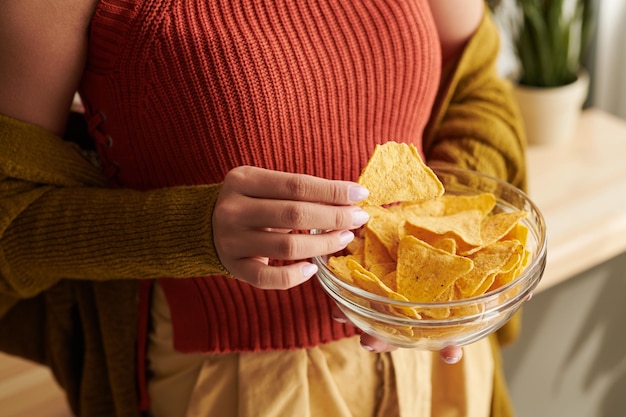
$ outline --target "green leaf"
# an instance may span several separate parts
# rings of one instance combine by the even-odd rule
[[[512,39],[521,66],[522,72],[520,83],[533,86],[555,86],[567,84],[574,81],[590,39],[592,33],[595,9],[594,5],[596,0],[577,0],[575,12],[571,17],[564,17],[564,0],[515,0],[516,6],[521,16]]]

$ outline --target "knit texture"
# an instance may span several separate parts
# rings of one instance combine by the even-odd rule
[[[310,2],[230,0],[226,1],[102,0],[93,19],[87,69],[81,88],[91,130],[107,173],[119,187],[141,189],[220,182],[231,168],[242,165],[315,175],[325,178],[355,180],[377,144],[392,140],[420,145],[437,89],[440,72],[440,52],[434,24],[425,0],[348,2],[332,0]],[[259,290],[241,281],[215,276],[183,280],[161,279],[172,315],[177,350],[222,352],[298,348],[312,346],[355,334],[354,328],[336,323],[331,316],[331,302],[314,279],[289,291]]]
[[[498,75],[497,66],[500,44],[497,27],[492,19],[487,15],[457,61],[443,69],[443,74],[434,108],[435,117],[431,118],[424,135],[424,154],[430,165],[441,163],[482,172],[504,180],[525,191],[527,183],[526,162],[525,158],[526,140],[517,103],[512,97],[511,83]]]
[[[212,208],[220,186],[173,187],[149,191],[107,189],[106,180],[96,168],[83,159],[75,148],[45,130],[0,115],[0,147],[4,150],[0,156],[0,229],[2,240],[0,251],[0,294],[22,298],[36,295],[62,279],[88,279],[98,280],[156,278],[166,276],[179,277],[226,272],[218,261],[212,241]]]
[[[137,335],[137,302],[139,287],[137,280],[62,280],[55,284],[44,275],[38,277],[41,293],[33,298],[25,299],[17,294],[11,280],[16,274],[29,272],[15,270],[6,258],[0,258],[0,283],[8,292],[0,292],[0,350],[49,365],[56,378],[67,391],[68,399],[75,413],[84,417],[139,417],[136,374],[135,343],[143,341]],[[475,138],[466,135],[463,147],[450,155],[466,155],[458,160],[467,163],[474,161],[472,143],[481,144],[476,150],[486,147],[496,151],[482,154],[480,167],[492,172],[488,158],[493,158],[493,166],[501,166],[506,159],[507,170],[497,170],[504,179],[524,178],[524,138],[519,126],[520,119],[509,91],[495,75],[493,67],[497,53],[497,30],[487,13],[481,25],[468,45],[456,68],[451,70],[442,87],[427,131],[425,151],[426,155],[441,145],[452,151],[457,136],[448,137],[440,133],[456,119],[447,112],[447,106],[465,107],[465,114],[476,108],[501,107],[503,111],[476,112],[484,117],[507,118],[491,125],[495,129]],[[11,246],[4,241],[4,233],[11,224],[20,221],[29,204],[12,204],[37,188],[102,188],[108,195],[107,185],[100,172],[85,162],[78,152],[60,139],[41,129],[6,117],[0,117],[0,205],[0,249],[11,252]],[[512,413],[501,367],[496,362],[492,417],[510,417]],[[108,207],[113,220],[123,204]],[[499,358],[497,338],[492,335],[495,359]],[[51,235],[47,242],[51,247],[63,243]],[[39,204],[40,211],[59,210],[49,205]],[[489,53],[476,54],[476,50],[487,45]],[[483,123],[484,119],[479,117],[467,123]],[[124,262],[137,262],[136,258],[124,257]],[[479,76],[481,71],[491,75],[487,78]],[[92,206],[90,211],[98,212],[100,207]],[[148,240],[153,237],[152,233],[144,237]],[[58,198],[53,204],[63,204]],[[16,245],[20,239],[11,239]],[[487,90],[500,93],[487,94]],[[96,254],[98,246],[92,246]]]

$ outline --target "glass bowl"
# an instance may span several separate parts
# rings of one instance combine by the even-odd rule
[[[520,222],[528,228],[526,248],[531,254],[527,265],[517,278],[500,288],[475,297],[450,302],[418,303],[396,300],[373,294],[350,284],[335,275],[326,265],[327,257],[315,257],[311,260],[319,267],[317,278],[323,288],[355,326],[367,333],[398,347],[428,350],[438,350],[450,346],[463,346],[474,342],[498,330],[514,315],[539,283],[545,269],[547,249],[545,221],[540,211],[525,193],[504,181],[472,171],[448,168],[433,169],[444,185],[446,193],[467,195],[490,192],[497,198],[494,212],[523,210],[528,212],[528,216]],[[406,309],[429,314],[417,318],[397,313]],[[315,230],[310,233],[323,233]],[[438,319],[429,317],[447,317]]]

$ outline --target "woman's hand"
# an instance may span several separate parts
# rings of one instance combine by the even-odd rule
[[[363,348],[374,353],[389,352],[399,348],[389,344],[384,341],[366,333],[362,333],[360,336],[360,343]],[[462,347],[450,346],[439,351],[440,358],[445,362],[449,364],[453,364],[457,363],[462,359],[463,353]],[[338,307],[334,306],[332,313],[333,319],[341,323],[346,324],[353,325]]]
[[[367,197],[369,191],[354,182],[327,180],[307,175],[285,173],[247,166],[233,168],[226,176],[215,207],[213,217],[213,237],[218,256],[226,269],[237,278],[262,289],[286,289],[299,285],[315,274],[317,267],[310,262],[302,261],[284,266],[268,266],[268,259],[294,261],[336,252],[344,248],[355,236],[350,230],[360,227],[369,219],[367,213],[353,204]],[[293,230],[307,230],[312,229],[328,230],[327,233],[317,235],[288,233]]]

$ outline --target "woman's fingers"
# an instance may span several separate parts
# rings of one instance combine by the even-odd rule
[[[443,349],[439,352],[442,360],[448,364],[455,364],[459,362],[462,358],[463,352],[462,348],[454,346],[450,346]]]
[[[360,343],[363,348],[371,352],[377,353],[386,352],[392,351],[398,348],[385,342],[375,337],[365,333],[360,335]],[[334,305],[331,312],[333,319],[340,323],[346,324],[353,325],[341,310],[335,305]]]
[[[397,349],[398,348],[385,342],[375,337],[365,333],[360,336],[360,343],[363,348],[374,353],[389,352]]]
[[[261,288],[291,288],[314,275],[314,266],[306,262],[286,267],[269,266],[258,259],[265,258],[287,261],[295,261],[332,253],[342,250],[355,236],[350,230],[358,228],[369,219],[367,213],[353,204],[367,197],[368,191],[356,183],[344,181],[333,181],[306,175],[285,173],[252,167],[239,167],[230,171],[226,176],[213,212],[213,241],[220,260],[226,269],[237,278]],[[307,230],[311,229],[329,230],[323,234],[285,233],[292,230]]]
[[[286,173],[248,166],[233,168],[226,176],[223,184],[227,187],[233,187],[240,193],[249,197],[269,199],[303,201],[316,202],[335,205],[350,205],[362,200],[368,196],[368,190],[355,183],[346,181],[332,181],[308,175]]]
[[[237,259],[259,256],[279,260],[300,260],[337,252],[345,248],[354,238],[354,232],[346,231],[334,231],[316,235],[281,233],[261,231],[248,231],[222,240],[221,247],[224,252],[228,253],[228,258]]]
[[[317,266],[307,262],[301,262],[292,264],[285,266],[269,266],[265,263],[257,259],[248,258],[250,259],[243,259],[235,264],[234,269],[230,271],[233,275],[238,276],[247,277],[246,282],[258,288],[267,289],[285,290],[301,284],[311,278],[317,271]]]
[[[368,214],[361,209],[351,205],[366,197],[368,193],[366,189],[352,182],[327,180],[305,175],[291,174],[250,167],[238,167],[227,173],[215,210],[215,216],[240,228],[275,228],[305,230],[314,229],[329,230],[344,230],[357,228],[364,224],[369,218]],[[288,185],[296,183],[302,185]]]
[[[356,206],[335,206],[309,202],[282,200],[262,199],[241,196],[231,201],[229,209],[231,216],[240,218],[242,226],[249,228],[268,227],[272,228],[304,230],[316,229],[325,230],[344,230],[357,228],[366,223],[369,218],[368,213]],[[222,211],[227,210],[223,206]]]
[[[371,335],[363,333],[360,338],[360,342],[362,347],[367,350],[376,353],[393,351],[397,348]],[[439,350],[439,355],[443,361],[449,364],[456,364],[462,359],[463,351],[461,347],[452,346]],[[332,315],[333,319],[341,323],[346,324],[353,325],[341,310],[335,305],[332,309]]]
[[[342,249],[355,237],[351,231],[336,231],[319,235],[289,234],[278,232],[258,232],[248,234],[253,235],[258,239],[233,238],[231,243],[225,243],[222,247],[223,256],[221,260],[223,264],[233,276],[243,280],[256,287],[264,289],[287,289],[299,285],[313,276],[317,271],[317,266],[308,262],[300,262],[285,266],[269,266],[266,258],[286,260],[296,260],[336,252]],[[229,249],[228,244],[234,245]]]

